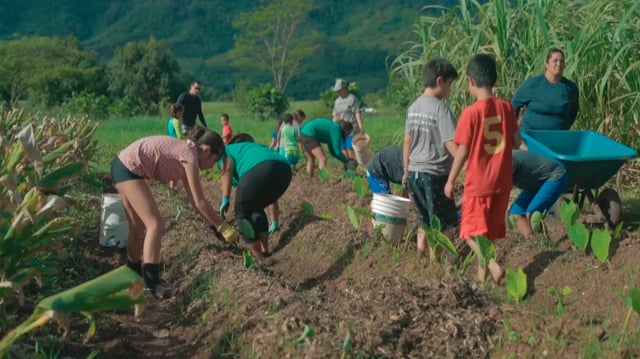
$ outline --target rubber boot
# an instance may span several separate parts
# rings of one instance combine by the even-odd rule
[[[127,266],[142,276],[142,262],[140,261],[132,262],[134,261],[127,260]]]
[[[156,263],[145,263],[142,267],[143,272],[143,276],[145,284],[144,292],[149,293],[158,298],[162,298],[164,299],[169,297],[171,293],[171,288],[165,286],[160,283],[159,274],[160,268],[160,264]]]

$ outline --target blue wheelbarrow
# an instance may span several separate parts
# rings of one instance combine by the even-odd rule
[[[587,198],[595,215],[590,218],[590,222],[607,222],[610,228],[614,228],[621,220],[621,201],[617,192],[610,188],[600,189],[620,168],[626,161],[637,156],[637,151],[597,132],[591,131],[542,130],[525,130],[520,132],[530,152],[560,162],[565,166],[568,177],[568,191],[573,192],[573,200],[579,208],[583,207],[584,199]]]

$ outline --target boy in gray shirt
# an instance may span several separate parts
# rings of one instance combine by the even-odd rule
[[[420,216],[420,225],[417,236],[417,247],[419,256],[425,255],[427,245],[425,227],[430,225],[433,216],[437,216],[440,220],[443,230],[457,226],[457,220],[455,202],[444,195],[444,189],[453,160],[452,154],[457,146],[452,142],[455,131],[455,120],[447,105],[442,101],[447,95],[454,80],[458,77],[458,73],[451,63],[445,59],[430,60],[425,66],[423,73],[423,82],[425,89],[422,95],[412,103],[407,112],[403,150],[403,176],[402,183],[411,193],[413,201]],[[429,252],[431,261],[435,260],[436,254],[433,248],[429,248]]]

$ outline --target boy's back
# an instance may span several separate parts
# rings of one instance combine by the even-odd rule
[[[462,111],[454,138],[454,142],[468,147],[468,158],[464,189],[466,196],[482,196],[510,192],[512,185],[512,177],[511,173],[512,163],[513,133],[517,131],[518,126],[512,105],[508,101],[495,97],[479,100]]]

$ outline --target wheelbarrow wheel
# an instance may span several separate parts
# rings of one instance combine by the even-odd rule
[[[614,189],[607,188],[600,193],[596,200],[596,204],[599,208],[604,216],[611,230],[613,230],[621,220],[622,209],[621,204],[621,200],[619,195]]]

